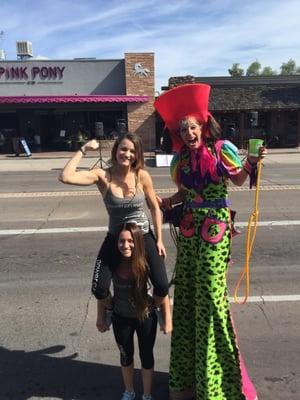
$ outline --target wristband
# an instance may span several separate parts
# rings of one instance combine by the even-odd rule
[[[79,151],[84,155],[86,155],[86,153],[82,148],[81,146],[79,149]]]

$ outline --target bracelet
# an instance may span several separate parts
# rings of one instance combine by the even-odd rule
[[[82,148],[81,146],[79,149],[79,151],[84,155],[86,155],[86,153]]]

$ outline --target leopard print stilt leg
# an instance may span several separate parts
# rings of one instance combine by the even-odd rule
[[[226,273],[230,249],[230,233],[228,227],[219,243],[213,244],[203,240],[200,235],[201,226],[207,213],[206,209],[198,209],[193,211],[194,222],[196,228],[195,235],[189,239],[180,235],[178,246],[176,269],[173,318],[174,328],[171,344],[170,389],[174,391],[179,391],[189,388],[195,388],[196,400],[245,400],[242,390],[241,377],[238,352],[235,342],[235,336],[232,328],[226,291]],[[215,217],[222,221],[228,221],[228,209],[214,210]]]

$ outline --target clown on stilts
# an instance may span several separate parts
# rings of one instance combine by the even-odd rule
[[[188,84],[171,89],[157,98],[154,105],[164,122],[166,128],[172,139],[173,149],[176,153],[171,164],[171,175],[179,190],[172,196],[161,200],[161,209],[171,213],[174,205],[183,201],[183,211],[180,219],[175,274],[173,321],[174,326],[171,343],[170,378],[169,377],[170,399],[175,400],[256,400],[257,396],[253,385],[248,376],[238,348],[230,312],[226,278],[229,260],[233,226],[228,198],[228,182],[241,186],[250,175],[250,184],[255,184],[258,161],[266,155],[266,149],[262,146],[257,157],[248,156],[243,165],[240,159],[236,148],[229,140],[220,140],[220,127],[208,110],[210,86],[205,84]]]

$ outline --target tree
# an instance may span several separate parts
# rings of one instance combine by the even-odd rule
[[[281,75],[292,75],[297,73],[298,68],[296,67],[296,63],[293,59],[289,59],[288,62],[284,63],[283,62],[280,68],[281,70]]]
[[[232,67],[229,70],[228,68],[228,73],[233,77],[239,77],[244,75],[244,71],[239,65],[241,64],[237,63],[233,63]]]
[[[252,62],[249,66],[246,71],[246,76],[271,76],[278,75],[277,71],[272,69],[270,66],[267,66],[262,69],[260,62],[256,58],[256,61]],[[282,63],[280,70],[280,75],[296,75],[294,74],[300,75],[300,67],[296,65],[296,61],[291,58],[286,63]],[[233,63],[232,68],[228,69],[228,73],[233,77],[240,77],[244,75],[244,70],[241,68],[239,63]]]
[[[246,74],[246,76],[259,76],[260,74],[261,65],[257,59],[256,61],[252,62],[247,69]]]
[[[277,72],[270,67],[271,66],[267,66],[262,69],[264,70],[262,70],[260,75],[265,76],[270,76],[277,75]]]

